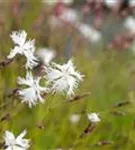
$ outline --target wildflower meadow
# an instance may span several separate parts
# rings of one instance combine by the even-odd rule
[[[135,0],[1,0],[0,3],[0,150],[135,150]]]

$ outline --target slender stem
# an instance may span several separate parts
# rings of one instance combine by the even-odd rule
[[[7,59],[5,60],[0,62],[0,69],[2,69],[9,65],[13,60],[14,59]]]

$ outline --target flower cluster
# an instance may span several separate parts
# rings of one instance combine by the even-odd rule
[[[8,56],[8,60],[13,58],[18,54],[23,55],[26,57],[27,61],[25,67],[26,65],[26,77],[24,78],[18,77],[17,81],[18,85],[24,85],[27,87],[26,88],[18,90],[18,93],[23,102],[27,103],[30,107],[37,104],[39,102],[43,102],[44,100],[42,96],[42,94],[47,93],[47,94],[51,92],[63,92],[70,96],[74,94],[75,89],[77,89],[80,81],[82,81],[82,77],[83,77],[79,72],[75,71],[75,68],[72,61],[70,60],[65,64],[61,65],[54,63],[50,63],[51,61],[55,56],[55,52],[51,50],[43,49],[40,50],[37,57],[34,53],[36,48],[35,49],[35,44],[34,40],[32,40],[26,41],[27,33],[24,30],[20,31],[15,31],[11,34],[10,38],[11,37],[15,45],[15,47],[13,48]],[[32,69],[39,64],[38,55],[40,58],[42,54],[43,65],[45,75],[37,76],[34,77],[32,73]],[[43,77],[46,79],[46,83],[45,87],[41,87],[40,85],[40,81]],[[30,69],[31,71],[28,70]]]
[[[72,61],[70,60],[65,64],[61,65],[54,63],[50,63],[51,61],[55,56],[55,53],[56,52],[42,49],[42,53],[44,51],[45,55],[39,53],[40,55],[36,56],[34,53],[36,48],[35,47],[35,40],[26,40],[27,36],[27,33],[23,30],[21,31],[14,31],[10,36],[14,42],[15,46],[7,57],[8,59],[12,59],[18,54],[22,55],[26,57],[26,62],[25,66],[26,70],[26,77],[18,77],[17,82],[19,86],[23,84],[24,88],[19,88],[18,93],[23,102],[27,103],[30,108],[40,102],[44,102],[44,98],[41,96],[45,93],[49,94],[51,92],[63,92],[70,96],[74,94],[75,89],[77,89],[80,81],[82,81],[82,77],[83,77],[80,73],[76,71]],[[23,131],[16,139],[12,132],[6,131],[4,137],[5,144],[6,148],[6,150],[16,150],[14,149],[21,150],[25,150],[29,148],[29,140],[23,139],[27,131]],[[38,65],[40,65],[39,63],[38,56],[41,57],[41,55],[44,63],[44,73],[45,75],[38,76],[34,76],[32,72],[32,69]],[[40,83],[41,79],[44,79],[46,82],[45,86],[41,86]]]
[[[23,102],[27,104],[30,108],[40,102],[44,102],[44,98],[43,95],[45,94],[58,93],[64,93],[66,96],[71,98],[74,94],[75,96],[75,91],[78,87],[81,80],[82,81],[83,80],[83,76],[80,72],[76,71],[76,69],[71,59],[66,63],[62,64],[57,64],[53,62],[51,64],[51,62],[55,55],[55,51],[50,51],[45,49],[41,49],[40,53],[37,55],[35,55],[35,44],[34,40],[32,40],[26,41],[27,34],[26,32],[22,30],[23,31],[16,31],[12,33],[10,37],[11,37],[15,45],[15,47],[13,48],[8,56],[8,60],[12,59],[18,54],[25,56],[27,61],[25,65],[26,71],[26,77],[19,77],[18,76],[17,81],[19,88],[17,92],[22,101]],[[5,150],[27,150],[30,146],[29,142],[31,142],[27,139],[23,139],[26,134],[25,130],[17,137],[16,138],[12,132],[6,131],[4,136]],[[96,114],[90,114],[92,115],[88,115],[89,120],[91,120],[91,122],[99,122],[100,120]],[[70,120],[73,122],[78,122],[81,116],[73,115]],[[36,72],[32,71],[37,65],[38,70],[42,72],[43,72],[43,74],[37,75],[32,75]],[[40,63],[40,62],[38,58],[42,58],[44,64]],[[42,86],[41,85],[41,81],[43,81]],[[23,85],[23,88],[20,87]]]

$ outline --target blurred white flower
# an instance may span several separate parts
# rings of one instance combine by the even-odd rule
[[[12,132],[8,131],[6,131],[4,136],[5,146],[6,146],[5,150],[26,150],[30,147],[29,142],[31,140],[25,139],[24,138],[24,137],[26,134],[27,133],[25,129],[19,136],[15,138],[14,134]]]
[[[98,42],[101,38],[101,33],[99,32],[95,29],[89,25],[81,23],[77,25],[77,28],[83,36],[91,42]]]
[[[12,39],[15,45],[16,46],[12,49],[11,50],[10,54],[6,57],[9,59],[10,59],[14,58],[17,54],[24,55],[26,57],[27,61],[25,65],[26,68],[28,69],[28,68],[32,69],[34,67],[38,65],[38,61],[36,57],[34,56],[35,48],[35,42],[34,40],[30,40],[26,41],[27,35],[27,33],[23,30],[19,31],[16,31],[12,32],[12,34],[10,36]]]
[[[36,54],[37,54],[37,55],[42,61],[45,65],[49,65],[49,64],[53,59],[54,57],[55,59],[56,53],[54,50],[46,48],[42,48],[38,50]]]
[[[119,0],[104,0],[105,5],[109,7],[110,8],[115,6],[118,1]]]
[[[75,1],[73,0],[62,0],[64,4],[69,5],[73,3]]]
[[[79,16],[75,10],[71,9],[64,9],[62,13],[59,17],[60,19],[64,21],[72,24],[76,23],[79,19]]]
[[[21,96],[22,102],[28,103],[29,107],[32,107],[32,105],[36,105],[38,102],[42,102],[44,101],[42,97],[41,98],[41,94],[44,92],[47,92],[47,89],[45,87],[41,87],[39,84],[41,78],[39,77],[33,77],[31,72],[27,72],[26,76],[26,80],[25,78],[18,77],[18,84],[20,85],[24,85],[28,86],[24,89],[18,91],[18,94]]]
[[[62,27],[62,23],[60,19],[57,17],[53,15],[51,16],[50,16],[49,20],[49,24],[52,30],[53,29],[54,29],[58,27]]]
[[[62,2],[63,4],[68,5],[72,4],[74,0],[42,0],[43,3],[47,3],[49,5],[54,5],[58,3],[58,2]]]
[[[80,119],[80,115],[76,114],[72,114],[69,119],[69,120],[74,124],[78,123]]]
[[[135,19],[134,18],[130,16],[130,17],[127,18],[124,23],[124,27],[127,28],[132,34],[132,32],[135,33]]]
[[[59,92],[63,92],[67,93],[68,96],[70,96],[74,94],[74,90],[77,89],[78,86],[80,81],[84,80],[82,79],[83,77],[79,72],[75,71],[75,68],[71,60],[70,60],[65,64],[61,65],[54,63],[52,63],[52,65],[48,67],[45,67],[46,75],[45,79],[46,78],[48,82],[48,87],[49,85],[52,90],[52,91]]]
[[[134,7],[135,7],[135,0],[129,0],[129,6]]]
[[[43,3],[46,3],[51,6],[57,4],[58,2],[58,0],[42,0]]]
[[[93,123],[100,122],[100,119],[97,113],[89,113],[91,114],[87,114],[89,120]]]

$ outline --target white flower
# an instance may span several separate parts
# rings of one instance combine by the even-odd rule
[[[97,113],[90,113],[92,114],[87,114],[89,120],[93,123],[100,122],[100,118],[99,118]]]
[[[40,59],[41,57],[41,59],[45,65],[49,65],[49,64],[56,55],[56,52],[54,50],[46,48],[41,48],[38,52],[37,50],[37,55]]]
[[[73,22],[73,24],[77,22],[79,19],[79,17],[76,11],[72,9],[64,9],[62,13],[59,17],[60,19],[67,22],[72,24]]]
[[[65,64],[61,65],[54,63],[50,66],[49,67],[45,67],[46,74],[46,78],[48,82],[48,85],[50,85],[50,88],[54,91],[59,92],[63,92],[67,93],[68,96],[70,96],[74,94],[74,90],[78,87],[80,81],[82,81],[82,77],[83,77],[79,72],[75,71],[75,68],[71,60],[70,60]]]
[[[80,115],[76,114],[72,114],[69,119],[71,122],[75,124],[79,122],[80,118]]]
[[[36,105],[39,102],[43,102],[43,98],[41,96],[42,92],[46,92],[48,90],[44,87],[41,87],[39,84],[41,78],[39,77],[33,77],[31,72],[27,72],[26,77],[26,79],[19,77],[18,78],[18,84],[23,85],[29,86],[24,89],[18,91],[18,93],[21,97],[23,103],[24,102],[28,103],[29,107],[32,107],[32,105]]]
[[[73,0],[63,0],[63,3],[69,5],[73,3],[75,1]]]
[[[59,2],[61,2],[59,0],[42,0],[43,3],[47,3],[49,5],[54,5],[58,3]],[[66,5],[68,5],[72,4],[74,0],[61,0],[62,4],[63,3]]]
[[[106,5],[107,6],[110,8],[115,6],[117,4],[117,0],[104,0],[104,2]]]
[[[26,57],[27,61],[25,66],[28,70],[28,68],[32,69],[34,67],[38,65],[37,59],[34,55],[35,49],[35,42],[34,40],[30,40],[26,41],[27,35],[27,33],[23,30],[21,31],[16,31],[12,32],[12,34],[10,36],[12,39],[15,45],[15,46],[11,51],[9,55],[8,54],[7,58],[10,59],[14,58],[17,54],[24,55]]]
[[[124,27],[127,28],[132,34],[132,32],[135,33],[135,19],[133,17],[129,17],[125,20]]]
[[[5,146],[6,146],[5,150],[26,150],[30,147],[29,142],[29,140],[28,139],[24,139],[24,137],[26,134],[27,133],[25,129],[19,136],[15,138],[14,134],[12,132],[6,131],[4,136]]]
[[[135,0],[129,0],[129,6],[134,7],[135,7]]]
[[[89,41],[95,43],[93,42],[98,42],[101,38],[101,33],[99,32],[95,29],[89,25],[81,23],[77,25],[77,28],[84,37],[89,40]]]

